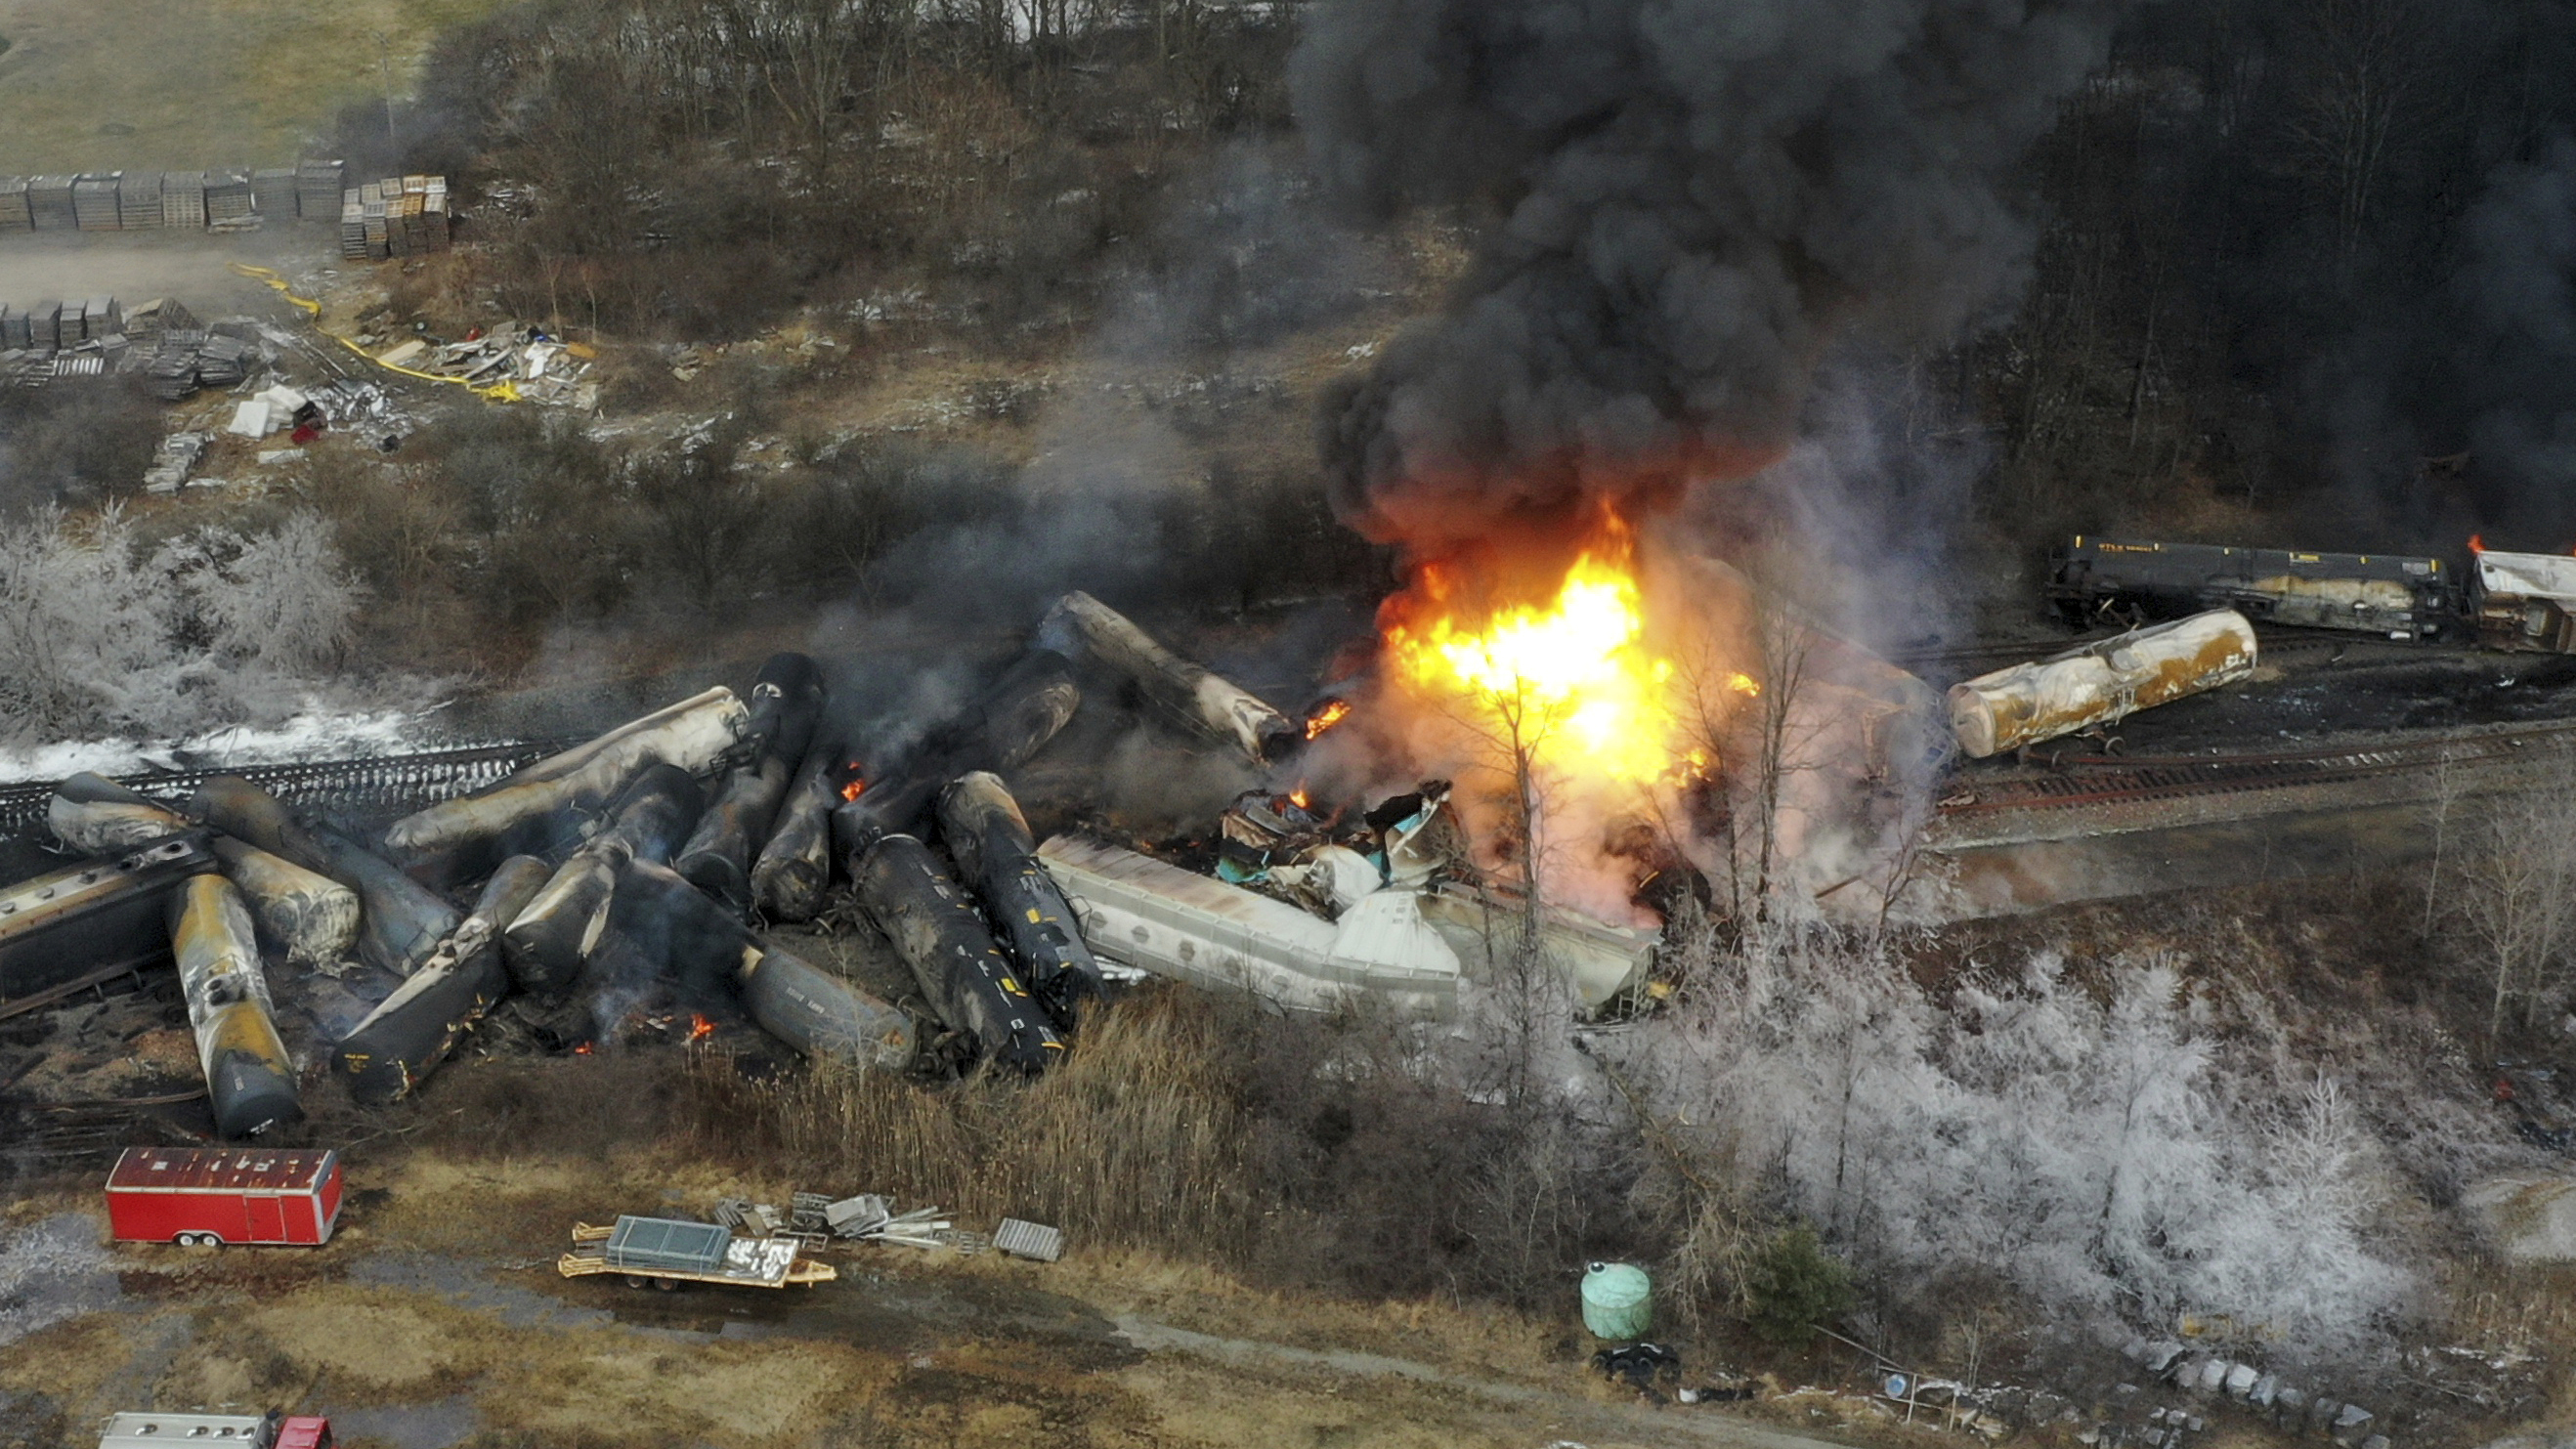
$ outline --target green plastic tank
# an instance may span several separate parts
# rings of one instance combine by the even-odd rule
[[[1652,1316],[1651,1282],[1646,1272],[1630,1264],[1591,1263],[1581,1282],[1582,1315],[1588,1331],[1600,1339],[1623,1342],[1645,1338],[1651,1330]]]

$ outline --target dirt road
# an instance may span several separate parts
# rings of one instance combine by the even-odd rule
[[[1823,1441],[1783,1432],[1730,1409],[1651,1404],[1600,1382],[1580,1360],[1588,1345],[1560,1328],[1421,1305],[1368,1305],[1267,1295],[1168,1264],[1078,1253],[1052,1266],[873,1247],[840,1256],[840,1282],[783,1292],[705,1289],[666,1295],[553,1272],[552,1239],[592,1188],[579,1164],[535,1163],[471,1170],[417,1161],[353,1203],[343,1235],[321,1251],[106,1246],[98,1218],[75,1191],[11,1204],[0,1282],[0,1406],[43,1427],[29,1445],[86,1445],[80,1430],[114,1408],[294,1404],[331,1413],[350,1449],[701,1446],[711,1449],[1046,1445],[1589,1446],[1707,1444],[1739,1449],[1812,1449]]]

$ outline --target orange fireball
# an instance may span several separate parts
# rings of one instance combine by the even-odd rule
[[[1521,736],[1552,762],[1576,771],[1634,783],[1658,779],[1671,768],[1678,729],[1668,696],[1674,665],[1646,648],[1644,616],[1625,531],[1613,522],[1605,543],[1577,557],[1549,602],[1501,608],[1480,619],[1459,618],[1449,606],[1449,581],[1431,567],[1417,581],[1418,593],[1436,610],[1426,619],[1394,623],[1387,628],[1387,643],[1397,676],[1415,693],[1517,711]]]

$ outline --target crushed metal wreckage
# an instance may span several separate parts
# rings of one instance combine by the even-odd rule
[[[1369,998],[1411,1015],[1451,1015],[1470,964],[1531,928],[1587,1008],[1607,1004],[1640,980],[1658,937],[1558,910],[1529,913],[1482,878],[1442,780],[1362,810],[1312,810],[1300,795],[1251,790],[1222,813],[1212,876],[1079,832],[1038,838],[1004,774],[1028,765],[1094,699],[1094,724],[1125,731],[1148,719],[1178,726],[1199,761],[1244,779],[1303,747],[1308,730],[1084,595],[1058,603],[1032,644],[950,717],[881,750],[844,743],[819,666],[801,654],[772,657],[745,698],[715,686],[382,826],[296,808],[239,776],[205,775],[183,800],[84,775],[54,786],[46,818],[62,842],[97,859],[0,897],[0,1005],[178,960],[220,1132],[237,1137],[295,1117],[312,1061],[364,1105],[409,1098],[470,1040],[574,1054],[630,1040],[693,1041],[738,1022],[732,1042],[773,1040],[814,1061],[864,1071],[1047,1070],[1073,1048],[1084,1009],[1141,972],[1320,1012]],[[768,923],[822,913],[817,949],[773,939]],[[1040,813],[1059,826],[1084,817],[1058,790]]]

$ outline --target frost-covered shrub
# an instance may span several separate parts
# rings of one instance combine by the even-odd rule
[[[344,646],[361,599],[319,519],[296,513],[270,533],[245,535],[209,526],[144,554],[130,523],[112,509],[78,527],[59,511],[43,510],[0,538],[0,740],[20,744],[117,733],[162,736],[285,713],[299,704]]]
[[[1701,1134],[1779,1213],[1808,1219],[1868,1276],[1918,1283],[1967,1272],[2009,1284],[2052,1318],[2101,1330],[2171,1328],[2182,1313],[2225,1313],[2296,1356],[2342,1355],[2377,1337],[2411,1286],[2380,1226],[2397,1187],[2341,1085],[2273,1058],[2245,1070],[2220,1069],[2205,1002],[2160,962],[2120,966],[2099,998],[2044,956],[2008,987],[1968,987],[1935,1004],[1884,954],[1826,933],[1798,933],[1736,961],[1708,962],[1685,1007],[1633,1046],[1633,1072],[1649,1081],[1657,1109]]]

